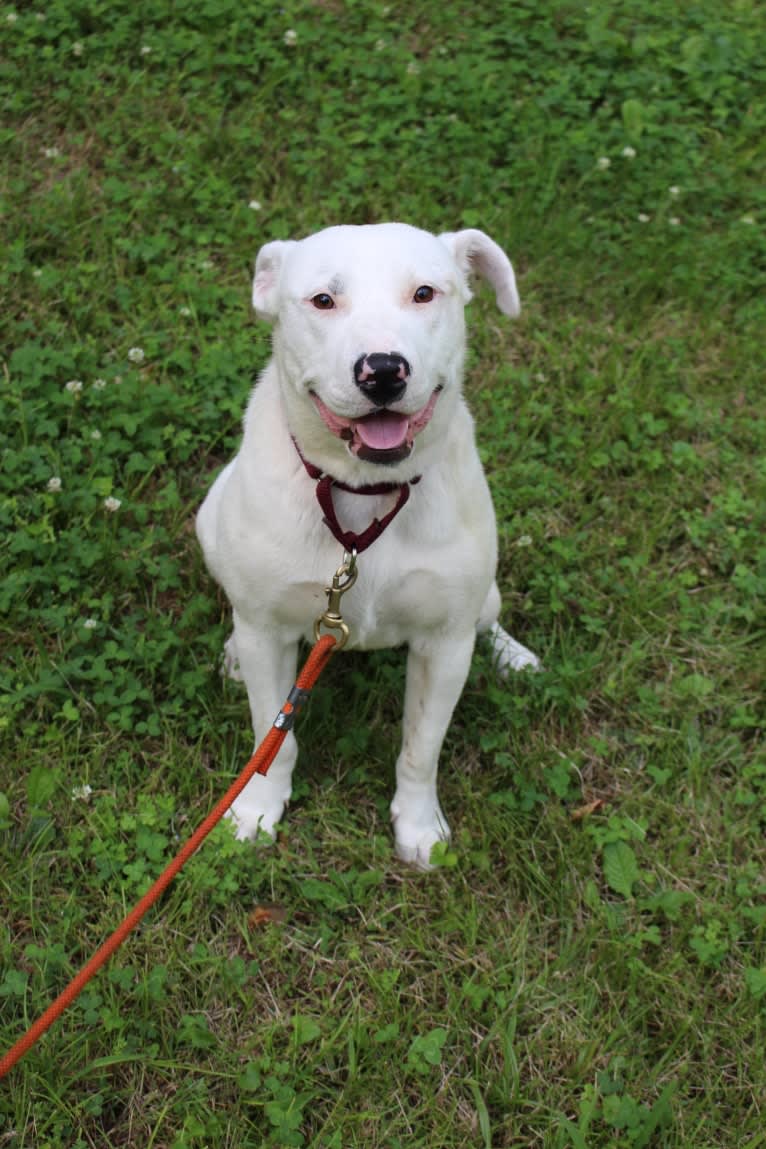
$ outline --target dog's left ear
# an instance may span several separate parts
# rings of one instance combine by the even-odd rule
[[[498,308],[508,316],[515,317],[520,314],[521,307],[513,267],[503,250],[485,233],[477,229],[468,229],[457,232],[441,234],[438,238],[447,246],[463,273],[466,287],[466,302],[472,297],[467,283],[474,273],[484,277],[494,289]]]
[[[256,260],[252,296],[253,306],[260,319],[272,320],[276,317],[277,309],[279,280],[286,252],[295,245],[295,241],[283,241],[277,240],[265,244],[258,253]]]

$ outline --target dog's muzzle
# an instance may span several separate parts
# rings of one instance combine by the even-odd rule
[[[442,387],[438,385],[424,407],[410,414],[391,410],[384,406],[378,406],[367,414],[354,418],[339,416],[329,409],[315,392],[310,393],[322,421],[331,433],[346,441],[351,453],[364,461],[382,464],[392,464],[406,459],[411,453],[415,437],[428,425]]]

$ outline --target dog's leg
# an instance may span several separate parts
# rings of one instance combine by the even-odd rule
[[[391,807],[398,857],[423,869],[430,869],[430,854],[434,843],[449,839],[450,829],[439,804],[437,793],[437,776],[439,753],[454,709],[468,675],[474,644],[474,634],[460,638],[453,636],[415,648],[411,647],[408,655],[402,748],[396,766],[396,791]]]
[[[498,619],[501,603],[501,598],[497,584],[493,583],[484,605],[477,627],[479,633],[487,633],[490,641],[495,668],[500,677],[507,678],[511,671],[520,671],[526,668],[541,670],[541,662],[534,653],[515,640],[500,626]]]
[[[247,686],[256,746],[261,742],[268,732],[295,679],[297,658],[297,643],[283,643],[277,632],[250,627],[235,617],[235,630],[227,645],[227,654],[236,653],[239,675]],[[291,794],[291,778],[297,755],[297,744],[293,734],[289,732],[266,776],[255,775],[232,805],[229,814],[236,824],[238,839],[255,838],[260,830],[272,836]]]

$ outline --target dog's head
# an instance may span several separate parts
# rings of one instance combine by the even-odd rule
[[[291,431],[307,458],[344,481],[369,481],[370,465],[389,464],[392,478],[407,478],[418,469],[412,454],[422,457],[428,444],[437,442],[459,397],[465,342],[463,308],[471,297],[469,278],[476,272],[492,283],[500,311],[515,317],[520,309],[513,268],[503,251],[483,232],[472,229],[436,236],[401,223],[331,227],[300,241],[276,241],[266,244],[257,255],[252,301],[258,315],[275,323],[273,347]]]

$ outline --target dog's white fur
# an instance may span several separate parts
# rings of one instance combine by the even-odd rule
[[[253,289],[255,312],[274,323],[273,354],[249,400],[240,452],[218,477],[199,512],[196,529],[209,567],[233,606],[234,629],[226,650],[226,666],[247,685],[256,741],[263,739],[295,678],[298,644],[325,606],[324,587],[342,559],[342,550],[325,523],[293,438],[307,460],[352,487],[423,476],[399,515],[358,561],[358,582],[342,601],[352,647],[370,649],[406,644],[409,648],[402,745],[396,766],[396,789],[391,808],[399,857],[427,869],[432,846],[450,835],[437,795],[437,767],[442,741],[467,676],[477,630],[489,630],[501,671],[537,665],[537,658],[499,627],[500,596],[495,582],[496,534],[492,503],[474,441],[473,422],[460,391],[465,348],[464,307],[470,298],[469,277],[476,272],[492,283],[500,310],[514,317],[520,309],[513,268],[501,248],[478,229],[436,236],[400,223],[329,228],[303,240],[267,243],[258,254]],[[391,407],[408,415],[421,411],[440,388],[431,419],[416,436],[410,456],[386,466],[359,458],[322,418],[312,394],[338,419],[352,422],[375,409],[354,380],[353,366],[361,355],[395,349],[411,366],[406,391]],[[298,745],[290,733],[267,777],[255,776],[231,808],[240,838],[273,832],[289,798]],[[335,490],[337,517],[345,529],[360,531],[391,508],[395,495],[364,496]],[[413,295],[421,284],[434,288],[433,300],[417,303]],[[321,311],[311,300],[329,294],[335,306]]]

